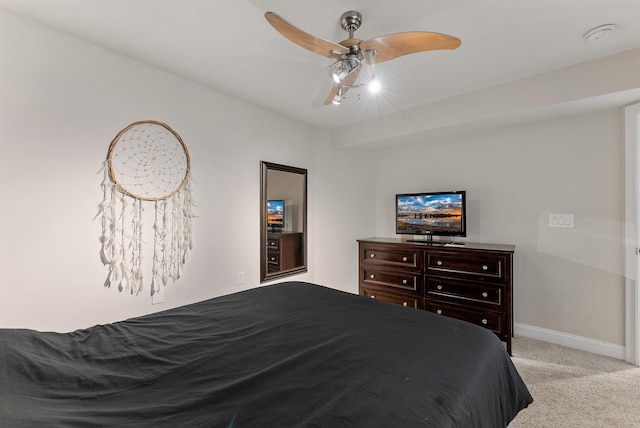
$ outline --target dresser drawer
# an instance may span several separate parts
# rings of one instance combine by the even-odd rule
[[[476,254],[469,251],[462,254],[443,252],[425,252],[425,264],[427,272],[431,274],[450,275],[457,275],[480,280],[487,280],[497,282],[505,282],[505,270],[507,261],[506,256],[495,254]]]
[[[455,301],[462,303],[468,302],[469,303],[493,306],[500,310],[504,305],[504,286],[496,284],[482,282],[478,283],[474,282],[452,279],[432,277],[427,277],[426,282],[425,291],[428,296]]]
[[[414,296],[406,296],[399,294],[392,294],[366,288],[364,288],[362,295],[374,299],[382,300],[383,301],[417,309],[420,307],[421,298]]]
[[[279,255],[278,251],[268,251],[267,256],[267,272],[276,272],[280,270]]]
[[[412,292],[422,293],[422,274],[419,272],[392,270],[385,270],[377,266],[366,266],[362,266],[361,273],[362,277],[361,280],[364,285],[375,286],[380,286],[397,288]]]
[[[505,335],[506,330],[505,315],[502,313],[483,310],[476,310],[456,305],[425,299],[424,305],[424,309],[428,311],[462,320],[484,327],[493,331],[501,338]]]
[[[280,255],[278,250],[276,249],[268,248],[267,253],[267,261],[270,263],[279,264],[279,257]]]
[[[267,248],[270,249],[278,250],[279,246],[279,238],[274,238],[268,237],[267,240]]]
[[[391,250],[384,248],[373,246],[361,246],[361,260],[363,264],[370,265],[380,265],[397,268],[406,269],[420,269],[421,267],[422,251],[415,249],[405,249]]]

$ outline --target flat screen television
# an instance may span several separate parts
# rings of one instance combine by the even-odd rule
[[[284,228],[285,221],[284,200],[267,200],[267,226],[272,229],[280,229]]]
[[[427,192],[396,195],[396,234],[440,236],[466,236],[466,191],[448,191],[446,192]]]

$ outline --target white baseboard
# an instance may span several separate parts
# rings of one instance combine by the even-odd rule
[[[524,324],[514,323],[514,334],[544,341],[581,350],[590,352],[623,360],[626,358],[626,350],[624,346],[619,345],[584,337]]]

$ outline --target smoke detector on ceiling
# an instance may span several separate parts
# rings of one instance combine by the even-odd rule
[[[614,24],[605,24],[607,25],[602,25],[592,29],[585,33],[583,37],[585,40],[593,42],[609,37],[616,27]]]

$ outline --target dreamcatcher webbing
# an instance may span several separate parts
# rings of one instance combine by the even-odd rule
[[[191,223],[193,215],[192,208],[190,162],[188,151],[178,134],[165,124],[154,121],[134,122],[119,133],[112,142],[103,169],[104,174],[102,184],[103,198],[98,215],[102,215],[102,229],[100,257],[103,264],[107,265],[109,270],[104,287],[117,286],[119,290],[138,294],[143,288],[143,201],[150,201],[154,204],[153,245],[151,291],[152,296],[171,279],[179,279],[192,246]]]

